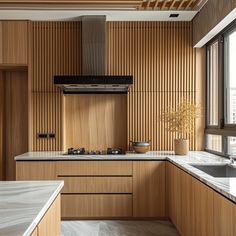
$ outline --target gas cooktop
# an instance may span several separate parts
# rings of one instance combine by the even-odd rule
[[[84,148],[79,148],[77,149],[73,148],[69,148],[67,153],[64,154],[67,155],[125,155],[125,151],[123,149],[119,148],[107,148],[107,150],[87,150]]]

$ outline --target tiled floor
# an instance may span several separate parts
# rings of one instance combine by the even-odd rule
[[[62,235],[65,236],[177,236],[179,235],[174,226],[170,222],[166,221],[62,221]]]

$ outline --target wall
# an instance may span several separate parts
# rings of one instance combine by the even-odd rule
[[[108,73],[123,75],[132,74],[134,78],[134,85],[128,95],[127,102],[127,117],[128,123],[127,146],[129,140],[140,139],[151,140],[153,150],[164,150],[172,149],[173,140],[176,136],[167,132],[166,125],[160,121],[160,115],[162,110],[171,105],[175,106],[183,98],[188,98],[198,102],[202,96],[202,89],[200,85],[204,79],[204,69],[202,65],[204,50],[192,49],[192,26],[190,22],[108,22],[108,49]],[[64,138],[66,133],[65,129],[69,114],[65,115],[67,100],[53,84],[53,74],[80,74],[80,24],[76,22],[35,22],[31,25],[33,30],[32,41],[32,63],[29,68],[31,81],[30,92],[32,99],[30,114],[30,150],[59,150],[70,145]],[[195,133],[190,138],[191,149],[201,149],[203,137],[203,127],[197,123]],[[37,138],[37,132],[56,132],[56,138],[42,140]],[[75,144],[72,139],[71,144]]]
[[[193,45],[195,45],[209,32],[228,14],[236,7],[236,1],[234,0],[208,0],[207,2],[198,14],[194,17],[193,22]]]

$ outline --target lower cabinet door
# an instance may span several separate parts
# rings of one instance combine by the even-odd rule
[[[166,165],[165,161],[134,161],[133,164],[133,216],[138,218],[139,217],[153,217],[159,218],[166,217],[166,202],[165,197],[166,199],[165,193],[166,189],[165,174],[165,165]]]
[[[108,218],[117,217],[132,217],[132,194],[63,194],[62,197],[62,218],[66,218],[70,219],[77,218],[84,218],[89,217],[93,218],[98,217]]]

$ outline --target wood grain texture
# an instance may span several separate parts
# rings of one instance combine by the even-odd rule
[[[109,147],[114,148],[120,148],[127,149],[127,96],[122,94],[120,95],[103,94],[105,95],[97,94],[92,95],[86,94],[84,95],[65,95],[65,109],[64,113],[65,115],[64,120],[65,124],[64,131],[64,148],[65,150],[71,147],[83,147],[89,150],[105,150]]]
[[[4,64],[19,65],[17,64],[27,65],[28,63],[28,22],[26,21],[1,21],[0,24],[0,64]]]
[[[32,233],[31,236],[38,236],[38,227],[36,227]]]
[[[192,100],[196,102],[196,81],[198,68],[196,62],[196,49],[192,49],[192,28],[191,23],[187,22],[108,22],[108,73],[112,75],[118,74],[125,75],[130,74],[134,76],[134,83],[128,96],[128,140],[151,140],[151,150],[171,150],[173,147],[173,141],[176,137],[176,134],[167,133],[167,125],[160,120],[160,113],[169,106],[175,107],[183,98]],[[190,148],[193,150],[197,149],[197,145],[196,141],[197,137],[202,139],[203,131],[201,126],[190,138]]]
[[[17,161],[16,164],[16,180],[55,180],[56,178],[56,163],[51,161]]]
[[[133,164],[133,217],[166,217],[165,188],[165,167],[166,163],[161,161],[155,162],[157,161],[134,161]]]
[[[114,146],[124,145],[130,148],[128,141],[137,139],[142,140],[151,140],[151,150],[171,150],[173,146],[173,141],[176,135],[167,132],[167,125],[160,120],[161,111],[170,106],[176,106],[184,97],[199,102],[199,95],[202,90],[197,87],[197,79],[203,81],[204,67],[199,63],[197,50],[192,48],[192,25],[188,22],[107,22],[107,51],[108,75],[134,75],[134,83],[127,99],[127,135],[120,144],[121,138],[116,139],[116,134],[109,139]],[[82,126],[73,118],[78,113],[76,109],[70,114],[64,112],[69,108],[76,107],[76,101],[80,98],[73,96],[64,98],[60,90],[53,85],[52,79],[54,74],[81,74],[80,22],[33,22],[32,63],[29,72],[32,76],[32,81],[30,87],[32,98],[30,113],[32,124],[30,124],[30,150],[61,150],[70,145],[77,147],[85,143],[80,143],[80,135],[76,136],[74,130],[68,131],[72,120],[78,128]],[[190,150],[202,149],[203,127],[197,124],[194,134],[190,138]],[[37,132],[51,132],[56,133],[56,139],[37,140]],[[91,148],[102,147],[101,143],[94,143],[90,142]],[[203,105],[206,102],[200,96]],[[62,140],[64,134],[66,139]],[[94,124],[89,124],[92,128]]]
[[[115,177],[108,176],[104,177],[60,177],[56,178],[64,181],[64,185],[62,193],[131,193],[133,192],[132,187],[132,177]]]
[[[59,194],[48,210],[43,217],[38,226],[38,236],[60,236],[61,234],[61,198],[60,194]]]
[[[62,195],[62,217],[65,218],[94,217],[106,217],[110,218],[115,217],[132,217],[132,194],[122,194],[118,195],[112,194],[104,195],[106,194],[91,194],[87,195],[85,194],[81,195],[75,194],[71,195],[70,194],[66,195]]]
[[[31,120],[30,127],[30,149],[34,151],[51,150],[61,150],[63,145],[62,130],[63,125],[62,121],[63,113],[62,107],[63,101],[61,91],[53,83],[53,75],[73,75],[80,74],[81,66],[81,47],[80,43],[81,39],[81,28],[79,22],[33,22],[31,26],[32,32],[31,37],[32,41],[30,57],[32,58],[29,69],[29,73],[31,77],[30,86],[30,96],[32,97],[30,105],[30,114]],[[37,139],[37,133],[55,133],[56,137],[49,139]]]
[[[214,232],[214,236],[218,236],[223,235],[231,236],[235,235],[236,229],[235,221],[236,213],[236,204],[226,199],[220,195],[216,193],[215,192],[213,197],[214,201],[214,218],[213,216],[214,222],[214,226],[213,224]]]
[[[5,133],[6,157],[6,180],[15,180],[16,176],[16,170],[14,156],[27,152],[28,148],[28,135],[27,137],[28,129],[28,98],[27,79],[28,75],[27,72],[5,72],[6,89],[5,94],[6,95],[5,102],[6,112],[5,116],[6,118],[5,129],[6,135]]]
[[[193,235],[191,236],[206,235],[211,236],[215,235],[213,231],[213,209],[215,209],[219,206],[213,204],[213,195],[214,191],[202,183],[172,164],[168,162],[167,169],[167,174],[166,178],[167,188],[167,197],[168,215],[182,236],[186,236]]]
[[[208,0],[199,13],[194,17],[193,22],[193,45],[195,45],[208,33],[222,20],[223,20],[225,16],[231,12],[236,6],[236,4],[235,0],[223,0],[225,1],[219,0]]]
[[[57,176],[93,176],[93,175],[100,176],[121,176],[125,175],[128,176],[132,176],[132,161],[65,161],[67,162],[61,161],[57,161],[56,164],[56,168]]]

